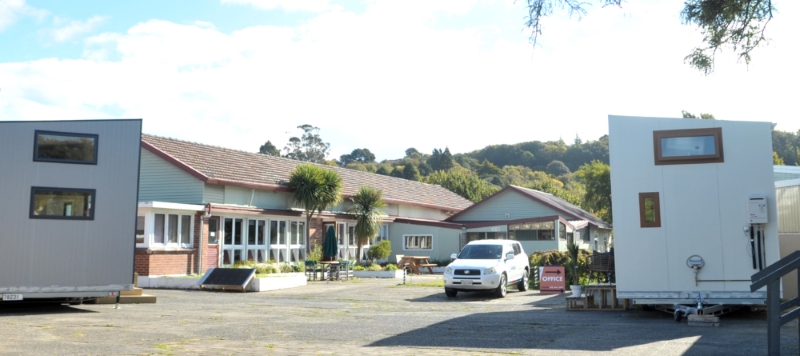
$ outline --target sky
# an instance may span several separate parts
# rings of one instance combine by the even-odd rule
[[[607,115],[681,117],[681,111],[711,113],[718,119],[774,122],[778,131],[800,131],[800,115],[793,105],[800,96],[800,50],[796,44],[800,23],[800,1],[772,0],[778,10],[766,31],[770,43],[754,52],[749,66],[728,52],[718,53],[715,72],[707,77],[682,61],[702,41],[700,30],[680,23],[681,0],[628,0],[620,7],[589,6],[587,15],[579,19],[561,11],[543,20],[543,34],[536,48],[529,43],[524,0],[402,0],[360,1],[297,0],[140,0],[135,2],[74,0],[0,0],[0,121],[142,118],[145,133],[254,152],[268,140],[282,149],[290,137],[302,134],[297,126],[311,123],[331,146],[330,159],[366,147],[380,160],[400,158],[410,146],[422,152],[447,147],[454,153],[467,152],[491,145],[530,141],[595,140],[608,133]]]

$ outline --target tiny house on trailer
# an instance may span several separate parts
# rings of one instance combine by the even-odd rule
[[[0,236],[0,293],[3,303],[34,300],[48,300],[64,302],[80,302],[85,299],[117,295],[120,291],[133,289],[133,276],[141,120],[51,121],[20,121],[0,122],[0,168]]]
[[[615,235],[616,272],[618,297],[630,299],[633,304],[668,305],[683,313],[712,314],[720,312],[726,306],[765,304],[766,291],[749,292],[750,276],[780,259],[772,163],[771,124],[767,122],[741,122],[714,120],[678,119],[609,116],[610,159]]]

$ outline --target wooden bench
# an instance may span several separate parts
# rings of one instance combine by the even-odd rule
[[[435,264],[427,263],[422,263],[424,264],[419,264],[418,267],[424,267],[428,268],[430,274],[433,274],[432,267],[436,267],[439,265]]]

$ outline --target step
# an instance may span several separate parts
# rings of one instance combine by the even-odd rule
[[[152,295],[141,294],[143,295],[120,295],[120,304],[137,304],[152,303],[156,303],[157,297]],[[87,304],[115,304],[117,297],[105,297],[103,298],[99,298],[93,301],[87,302]]]
[[[133,295],[140,296],[138,295],[143,295],[143,289],[137,287],[132,290],[126,291],[121,291],[121,295],[125,296],[127,295],[131,296]]]

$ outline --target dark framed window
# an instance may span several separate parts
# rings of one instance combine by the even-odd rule
[[[99,136],[95,134],[87,134],[45,131],[35,130],[34,154],[33,161],[97,165],[98,143]]]
[[[208,244],[218,244],[219,241],[218,236],[218,229],[219,231],[218,223],[219,221],[217,217],[213,217],[208,220]]]
[[[724,162],[722,132],[721,128],[708,128],[705,129],[665,130],[653,132],[654,145],[655,165],[691,164],[714,163],[719,163]]]
[[[143,244],[145,240],[145,217],[143,216],[137,216],[136,225],[136,243],[139,244]]]
[[[640,226],[643,228],[648,228],[661,227],[660,211],[659,192],[648,192],[646,193],[639,193]]]
[[[93,220],[95,207],[94,204],[96,190],[92,189],[58,188],[48,187],[32,187],[31,192],[30,208],[29,217],[33,219],[53,219],[76,220]]]

